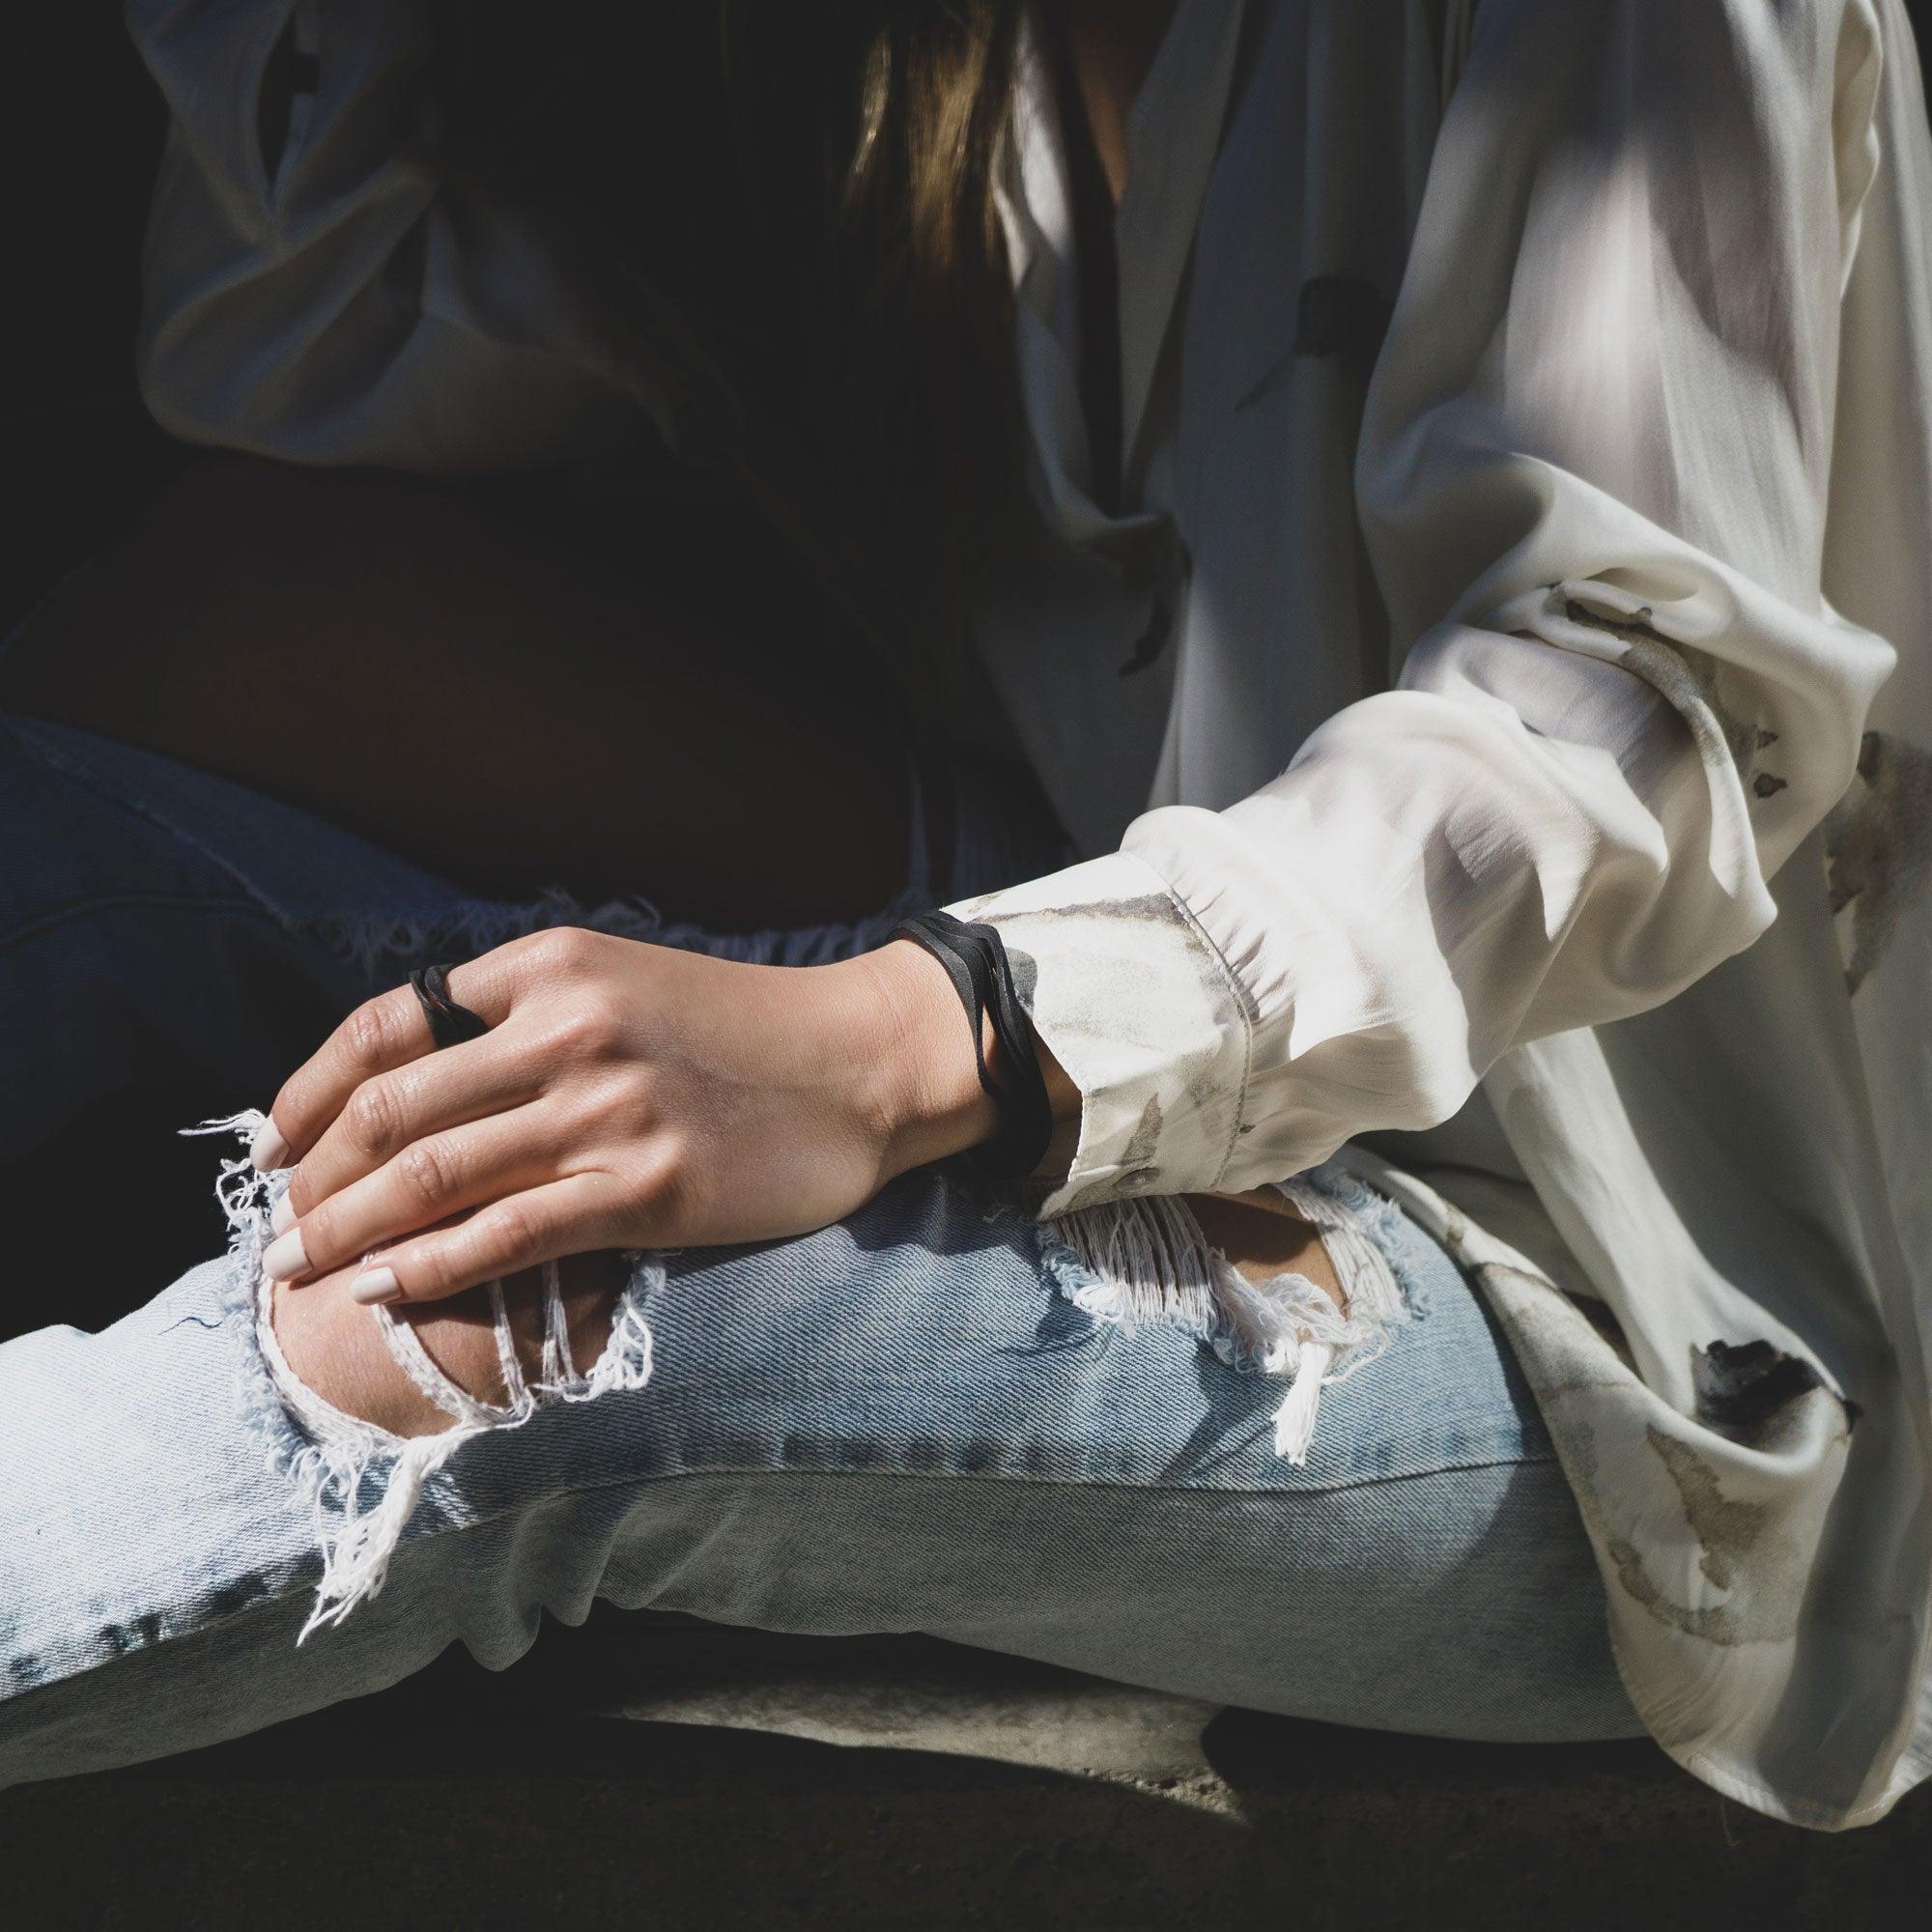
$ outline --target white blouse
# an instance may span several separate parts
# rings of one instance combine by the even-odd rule
[[[1060,539],[1054,555],[996,598],[978,639],[987,674],[1086,862],[952,910],[996,921],[1025,967],[1035,1023],[1084,1095],[1077,1151],[1037,1211],[1284,1179],[1339,1151],[1447,1242],[1488,1295],[1539,1399],[1601,1559],[1618,1664],[1652,1734],[1695,1776],[1760,1811],[1827,1830],[1875,1821],[1932,1770],[1932,1458],[1927,874],[1932,874],[1932,144],[1903,0],[1183,0],[1130,117],[1131,173],[1117,217],[1126,513],[1096,507],[1080,411],[1068,179],[1050,87],[1029,52],[1001,171],[1037,495]],[[636,419],[536,237],[510,215],[444,205],[405,141],[425,27],[399,0],[128,0],[132,28],[176,114],[150,231],[141,369],[155,413],[177,434],[302,461],[456,469],[568,456]],[[263,69],[285,33],[315,62],[272,172],[256,134]]]

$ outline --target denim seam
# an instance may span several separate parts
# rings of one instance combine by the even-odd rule
[[[1278,1490],[1202,1489],[1173,1484],[1139,1484],[1015,1473],[1006,1476],[885,1468],[796,1468],[790,1465],[705,1466],[690,1465],[552,1491],[523,1505],[455,1521],[445,1520],[403,1535],[397,1550],[492,1527],[513,1520],[524,1511],[562,1497],[596,1496],[614,1490],[637,1489],[692,1476],[738,1479],[784,1474],[901,1480],[939,1480],[953,1484],[990,1487],[1016,1482],[1039,1487],[1158,1496],[1185,1494],[1285,1497],[1323,1495],[1379,1484],[1420,1481],[1485,1468],[1540,1465],[1557,1462],[1553,1453],[1472,1460],[1392,1476],[1366,1477],[1350,1482]],[[196,1624],[191,1634],[217,1629],[273,1599],[265,1597],[239,1608],[229,1616]],[[291,1596],[313,1586],[313,1577],[305,1576],[282,1593]]]
[[[1010,1474],[958,1473],[943,1469],[801,1467],[792,1464],[702,1466],[687,1464],[643,1475],[611,1479],[550,1492],[536,1503],[565,1496],[591,1495],[692,1476],[748,1477],[792,1475],[944,1481],[949,1483],[992,1486],[1016,1482],[1045,1488],[1072,1489],[1123,1494],[1292,1497],[1333,1494],[1383,1484],[1421,1481],[1475,1470],[1557,1463],[1554,1453],[1472,1459],[1413,1471],[1282,1489],[1220,1489],[1157,1482],[1145,1484],[1014,1472]],[[405,1538],[410,1544],[490,1526],[514,1519],[521,1509],[511,1508],[455,1522],[446,1521]]]
[[[131,907],[207,912],[226,912],[258,920],[280,929],[281,923],[263,904],[253,899],[208,894],[126,893],[99,895],[58,908],[0,937],[0,952],[75,919],[100,912]]]
[[[227,859],[150,805],[103,782],[85,765],[40,739],[30,728],[23,730],[20,722],[10,722],[5,728],[41,763],[110,804],[164,832],[235,883],[244,897],[280,927],[290,924],[288,916],[249,878]],[[166,754],[148,752],[148,748],[135,746],[134,750],[164,758]]]

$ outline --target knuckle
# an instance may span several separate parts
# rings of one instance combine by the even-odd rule
[[[439,1208],[451,1200],[457,1188],[459,1164],[452,1149],[441,1141],[432,1139],[413,1143],[398,1156],[395,1164],[399,1178],[421,1206],[427,1208]]]
[[[596,950],[596,935],[583,928],[575,926],[556,926],[533,936],[529,944],[531,963],[543,971],[569,978],[587,969]]]
[[[380,1066],[385,1065],[394,1036],[393,1009],[379,999],[366,1002],[352,1012],[344,1023],[344,1039],[350,1057],[357,1065]]]
[[[497,1203],[480,1217],[479,1233],[488,1250],[510,1267],[529,1264],[543,1258],[543,1217],[526,1203],[514,1199]]]
[[[381,1259],[399,1263],[398,1273],[405,1286],[405,1298],[410,1301],[437,1300],[458,1292],[464,1280],[458,1256],[452,1253],[447,1242],[433,1240],[385,1255]]]
[[[681,1192],[688,1187],[693,1177],[693,1151],[683,1134],[672,1131],[663,1131],[654,1136],[642,1180],[647,1189],[660,1194]]]
[[[636,1065],[611,1070],[609,1076],[585,1083],[581,1104],[582,1126],[600,1138],[619,1139],[641,1131],[653,1119],[652,1083],[646,1069]]]
[[[678,1221],[692,1206],[698,1179],[688,1150],[673,1136],[657,1136],[646,1156],[638,1161],[625,1180],[624,1193],[632,1211],[648,1216],[654,1223],[668,1224]]]
[[[603,991],[585,990],[575,995],[557,1022],[558,1042],[567,1052],[595,1057],[610,1054],[621,1044],[624,1034],[624,1017],[617,1000]]]
[[[353,1143],[362,1153],[384,1159],[395,1150],[399,1131],[399,1112],[394,1094],[381,1081],[370,1081],[355,1091],[345,1109],[345,1125]]]
[[[339,1217],[333,1199],[323,1203],[312,1211],[301,1216],[303,1250],[311,1269],[327,1266],[342,1250],[337,1231]]]

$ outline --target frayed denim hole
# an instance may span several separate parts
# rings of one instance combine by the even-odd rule
[[[409,1330],[382,1306],[370,1311],[398,1367],[452,1420],[446,1431],[404,1438],[327,1403],[301,1380],[283,1358],[273,1326],[273,1287],[261,1265],[271,1203],[287,1179],[258,1172],[246,1153],[222,1162],[215,1191],[230,1227],[228,1311],[238,1349],[238,1401],[271,1470],[286,1480],[292,1506],[307,1511],[321,1566],[314,1605],[297,1642],[343,1621],[356,1605],[382,1592],[391,1558],[420,1508],[428,1504],[443,1521],[464,1521],[460,1489],[447,1473],[452,1458],[470,1441],[525,1426],[549,1404],[589,1401],[612,1391],[641,1389],[652,1377],[654,1344],[642,1300],[663,1279],[662,1265],[643,1253],[626,1255],[632,1270],[614,1311],[611,1335],[590,1372],[580,1375],[570,1361],[555,1266],[545,1268],[546,1338],[542,1371],[534,1382],[516,1372],[509,1407],[479,1402],[440,1374]],[[265,1117],[251,1110],[184,1130],[189,1133],[232,1133],[251,1143]],[[499,1348],[511,1350],[500,1285],[492,1290]]]
[[[320,1446],[288,1406],[261,1342],[266,1295],[260,1264],[266,1216],[256,1209],[268,1204],[270,1176],[255,1177],[250,1161],[224,1162],[216,1192],[230,1222],[231,1236],[222,1294],[222,1316],[233,1352],[237,1406],[267,1468],[288,1485],[290,1506],[305,1514],[312,1506],[311,1482]],[[304,1558],[305,1566],[319,1572],[323,1559],[319,1548]],[[377,1492],[387,1485],[380,1474],[371,1480]],[[248,1132],[260,1117],[248,1116]]]
[[[1133,1195],[1055,1217],[1043,1234],[1042,1262],[1056,1290],[1097,1321],[1128,1331],[1158,1327],[1179,1330],[1210,1350],[1229,1368],[1287,1384],[1272,1418],[1276,1453],[1296,1465],[1306,1463],[1322,1388],[1346,1379],[1388,1350],[1392,1329],[1409,1319],[1385,1251],[1365,1230],[1378,1222],[1368,1201],[1345,1203],[1302,1176],[1274,1183],[1287,1203],[1317,1231],[1345,1293],[1348,1313],[1323,1287],[1296,1269],[1284,1269],[1259,1282],[1251,1281],[1210,1242],[1185,1196]],[[1073,1259],[1048,1244],[1057,1238]]]
[[[440,912],[418,916],[351,911],[297,916],[286,923],[294,935],[319,944],[370,979],[402,978],[412,966],[439,957],[472,958],[512,941],[559,926],[572,926],[749,963],[806,965],[832,961],[874,950],[906,915],[929,908],[929,895],[922,886],[908,884],[877,911],[854,921],[720,932],[688,922],[670,923],[651,900],[639,894],[589,905],[561,888],[550,887],[526,901],[470,899]]]
[[[1406,1222],[1397,1203],[1344,1166],[1331,1160],[1307,1171],[1296,1178],[1333,1202],[1337,1208],[1354,1217],[1364,1234],[1377,1240],[1390,1236]]]
[[[248,1435],[257,1450],[262,1465],[281,1483],[290,1513],[307,1518],[311,1507],[306,1491],[306,1473],[317,1448],[289,1412],[257,1340],[256,1268],[232,1250],[225,1266],[222,1295],[223,1323],[230,1347],[237,1405]],[[311,1587],[319,1581],[325,1567],[324,1551],[317,1544],[286,1566],[286,1581],[293,1587]],[[156,1642],[163,1633],[158,1617],[143,1619],[132,1634],[144,1643]]]
[[[1400,1204],[1335,1160],[1329,1160],[1298,1177],[1298,1180],[1328,1200],[1352,1221],[1357,1231],[1379,1251],[1395,1282],[1408,1321],[1424,1320],[1432,1311],[1432,1292],[1406,1261],[1405,1250],[1410,1243],[1430,1239],[1404,1211]]]

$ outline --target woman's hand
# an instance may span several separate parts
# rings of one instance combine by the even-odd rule
[[[563,927],[509,943],[451,972],[449,994],[491,1025],[484,1037],[437,1051],[413,991],[406,984],[358,1008],[282,1089],[255,1147],[259,1167],[298,1165],[264,1263],[272,1276],[296,1281],[371,1257],[352,1291],[363,1301],[439,1298],[548,1260],[595,1249],[727,1243],[805,1233],[844,1217],[903,1170],[969,1147],[993,1132],[996,1113],[979,1086],[969,1028],[942,966],[905,940],[847,962],[810,968],[757,966]]]

